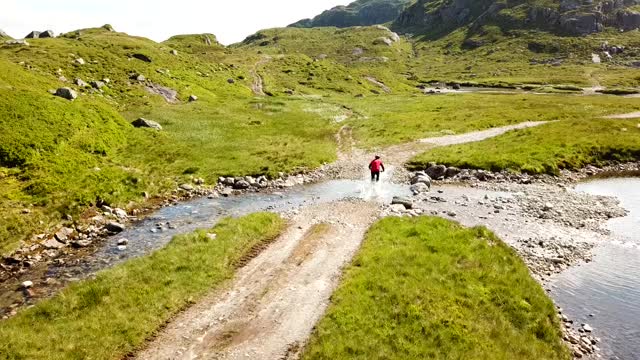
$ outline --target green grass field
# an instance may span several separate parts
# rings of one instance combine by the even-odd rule
[[[493,171],[508,170],[517,172],[557,174],[560,169],[578,169],[590,164],[598,165],[606,161],[634,161],[640,158],[640,125],[637,120],[613,120],[593,119],[562,121],[534,128],[514,131],[498,137],[479,142],[434,149],[418,156],[410,161],[408,165],[410,169],[424,169],[430,161],[465,168],[487,169]]]
[[[98,274],[96,279],[84,281],[70,286],[52,299],[43,301],[3,322],[0,328],[0,359],[120,359],[138,347],[175,314],[233,276],[238,261],[251,254],[251,248],[274,240],[284,227],[284,221],[273,213],[257,213],[237,219],[225,219],[212,229],[176,237],[164,248],[148,256],[132,260]],[[208,237],[209,233],[218,235],[214,241]]]
[[[403,143],[434,136],[440,136],[452,133],[461,133],[529,121],[545,121],[594,119],[604,115],[624,113],[640,110],[638,100],[611,96],[581,96],[558,94],[537,95],[533,94],[494,94],[472,93],[422,96],[379,96],[345,101],[360,115],[347,122],[354,128],[354,135],[360,146],[367,148]]]
[[[375,224],[368,233],[362,248],[348,268],[325,316],[318,325],[303,355],[304,359],[571,359],[569,352],[561,342],[560,329],[553,304],[538,284],[531,278],[525,265],[513,251],[493,234],[484,228],[464,228],[457,224],[443,219],[423,217],[414,219],[400,218],[386,218]]]

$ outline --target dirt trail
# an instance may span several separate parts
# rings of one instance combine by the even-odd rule
[[[329,304],[329,299],[339,280],[342,267],[348,263],[358,248],[365,232],[375,219],[379,210],[378,204],[359,201],[344,201],[326,205],[315,206],[304,209],[292,219],[290,228],[259,256],[239,271],[227,290],[214,293],[179,316],[136,358],[141,359],[278,359],[295,358],[297,349],[301,347]]]
[[[338,284],[343,266],[347,265],[359,247],[366,231],[379,215],[382,209],[378,203],[356,200],[335,202],[303,208],[292,220],[289,229],[256,258],[240,270],[225,290],[215,291],[172,321],[146,348],[137,355],[137,359],[296,359],[316,322],[320,319],[329,303],[331,295]],[[419,152],[434,147],[486,139],[512,130],[543,124],[539,123],[525,123],[466,134],[429,139],[417,142],[389,147],[378,152],[383,156],[394,178],[406,173],[402,164]],[[344,126],[337,136],[340,150],[339,160],[326,171],[336,171],[330,175],[339,178],[363,179],[364,165],[373,154],[353,148],[351,128]]]
[[[486,130],[467,133],[456,135],[451,135],[440,137],[422,139],[418,142],[433,144],[435,146],[446,146],[480,141],[501,135],[512,130],[523,129],[542,125],[549,122],[543,121],[539,121],[537,122],[524,122],[513,125],[498,127]]]
[[[259,67],[264,65],[271,61],[271,57],[265,56],[255,63],[253,67],[250,71],[250,73],[253,79],[252,85],[251,87],[254,95],[259,96],[266,96],[263,89],[264,83],[262,76],[258,72]]]
[[[619,114],[607,116],[604,118],[611,119],[631,119],[640,118],[640,111],[638,112],[629,113],[623,114]]]

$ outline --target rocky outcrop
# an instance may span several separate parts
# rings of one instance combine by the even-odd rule
[[[60,88],[55,91],[55,96],[61,97],[65,99],[70,100],[72,101],[76,99],[78,95],[77,95],[76,91],[72,90],[73,89],[66,87],[62,87],[64,88]]]
[[[162,126],[158,123],[154,121],[145,119],[143,118],[139,118],[131,123],[134,127],[139,128],[149,128],[157,130],[162,130]]]
[[[564,35],[585,35],[602,31],[608,28],[625,31],[640,29],[640,13],[633,10],[640,4],[640,0],[562,0],[551,4],[540,1],[518,2],[502,2],[495,0],[418,0],[415,4],[406,9],[394,23],[394,29],[405,32],[436,33],[448,32],[462,26],[469,26],[472,33],[484,25],[494,25],[506,30],[527,28],[548,31]],[[525,19],[515,14],[526,14]]]
[[[0,39],[11,39],[11,37],[6,33],[4,31],[0,29]]]
[[[304,19],[288,26],[291,27],[300,27],[304,28],[333,26],[338,27],[364,26],[387,23],[396,19],[402,12],[404,8],[412,2],[411,0],[358,0],[346,6],[338,6],[326,11],[312,19]]]
[[[46,30],[41,32],[39,31],[33,31],[26,35],[25,38],[29,38],[33,39],[38,38],[52,38],[56,37],[52,30]]]

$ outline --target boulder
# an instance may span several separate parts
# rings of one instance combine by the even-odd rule
[[[415,174],[411,180],[411,184],[413,185],[417,184],[422,183],[426,185],[430,188],[431,186],[432,180],[426,173],[421,171],[416,173]]]
[[[102,30],[103,29],[109,32],[115,32],[115,30],[112,25],[108,24],[106,24],[102,26]]]
[[[194,187],[189,184],[183,184],[179,186],[180,189],[186,191],[193,191],[194,189]]]
[[[117,217],[121,219],[126,219],[127,217],[128,216],[126,211],[122,209],[118,208],[117,208],[113,210],[113,214]]]
[[[426,174],[433,179],[439,179],[445,176],[447,168],[443,165],[432,165],[434,166],[430,166],[426,171]]]
[[[425,193],[430,191],[430,187],[424,183],[420,182],[413,185],[411,185],[410,190],[414,195],[417,195],[421,193]]]
[[[106,230],[113,233],[119,233],[124,231],[126,227],[122,224],[117,222],[109,222],[105,227]]]
[[[39,34],[39,38],[54,38],[55,36],[54,32],[51,30],[46,30]]]
[[[56,90],[54,95],[72,101],[76,99],[78,95],[75,91],[70,88],[64,87],[63,88],[59,88]]]
[[[100,81],[91,81],[90,84],[92,87],[99,90],[106,86],[106,84],[104,82]]]
[[[195,95],[190,95],[189,100],[189,102],[194,102],[198,100],[198,97]]]
[[[138,53],[136,53],[132,55],[132,57],[145,62],[150,63],[152,62],[152,59],[148,56],[144,54]]]
[[[158,123],[154,121],[145,119],[143,118],[139,118],[131,123],[134,127],[139,128],[150,128],[158,130],[162,130],[162,126]]]
[[[42,245],[47,249],[60,249],[66,246],[62,243],[54,239],[49,239],[42,243]]]
[[[77,78],[74,80],[74,84],[79,87],[83,88],[88,86],[88,84],[86,82],[79,78]]]
[[[172,50],[171,49],[170,54],[176,56],[178,55],[178,51],[174,49],[175,50]]]
[[[81,65],[85,65],[85,62],[83,58],[78,58],[74,60],[74,64]]]
[[[456,83],[457,84],[453,84],[452,87],[453,90],[459,90],[461,89],[461,85]]]
[[[250,188],[252,186],[245,180],[239,180],[234,183],[233,188],[239,190],[245,190]]]
[[[130,78],[132,80],[140,81],[141,82],[146,80],[146,77],[144,75],[137,73],[135,73],[131,75]]]
[[[393,40],[390,39],[386,37],[378,37],[380,38],[376,38],[373,42],[374,45],[383,45],[390,46],[393,44]]]
[[[402,205],[406,208],[404,209],[412,209],[413,207],[413,202],[409,199],[402,197],[397,196],[392,199],[392,205]]]
[[[66,244],[69,239],[73,233],[75,231],[71,228],[64,227],[62,228],[56,232],[54,236],[56,240],[62,243]]]
[[[235,80],[231,78],[227,79],[227,82],[230,84],[234,84],[235,82]]]
[[[35,39],[39,38],[41,33],[38,31],[32,31],[24,37],[26,38],[24,39]]]
[[[117,240],[117,245],[121,246],[122,245],[126,245],[124,246],[128,245],[129,241],[128,239],[124,238]]]
[[[444,176],[446,177],[444,178],[450,178],[454,177],[459,174],[460,174],[461,170],[459,168],[455,167],[451,167],[447,168]]]

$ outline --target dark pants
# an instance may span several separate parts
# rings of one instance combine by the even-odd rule
[[[371,174],[371,181],[374,181],[379,182],[380,176],[380,171],[372,171]]]

